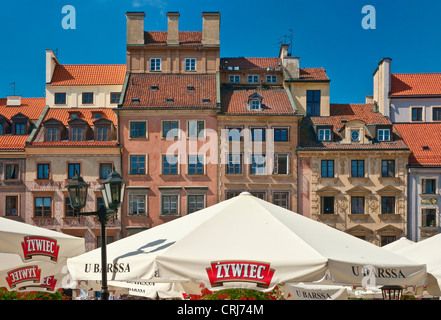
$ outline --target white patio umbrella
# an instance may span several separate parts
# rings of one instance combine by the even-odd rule
[[[236,197],[112,243],[107,247],[108,279],[116,281],[138,280],[172,282],[187,281],[202,282],[210,290],[229,288],[247,288],[265,291],[270,290],[280,283],[316,281],[322,279],[328,268],[334,282],[359,285],[366,276],[366,270],[371,270],[376,276],[377,285],[410,284],[424,284],[426,280],[426,265],[416,263],[338,230],[252,196],[247,192]],[[72,277],[77,280],[97,280],[101,278],[101,250],[94,250],[68,260],[68,267]]]
[[[428,281],[427,286],[427,290],[430,295],[441,296],[441,234],[439,234],[431,237],[395,251],[398,254],[410,260],[427,265]]]
[[[398,250],[400,250],[403,248],[405,248],[413,244],[415,244],[415,242],[410,240],[405,237],[401,237],[401,238],[382,247],[383,248],[390,251],[395,252]]]
[[[58,232],[5,218],[0,218],[0,286],[5,287],[9,290],[28,291],[54,291],[69,283],[69,276],[66,265],[67,258],[79,255],[85,252],[84,239],[72,236]]]

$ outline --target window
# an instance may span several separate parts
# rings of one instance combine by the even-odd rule
[[[384,196],[386,197],[381,197],[381,213],[384,214],[395,214],[395,197],[391,196]]]
[[[381,141],[390,141],[390,129],[378,129],[378,140]]]
[[[91,92],[86,92],[82,93],[82,104],[93,104],[93,93]]]
[[[228,135],[229,141],[240,141],[242,136],[242,128],[227,128],[228,132]]]
[[[251,128],[251,141],[265,141],[265,128]]]
[[[360,177],[364,177],[364,160],[352,160],[351,163],[351,177],[356,177],[354,178]]]
[[[229,83],[240,83],[240,75],[229,75]]]
[[[265,174],[265,155],[264,155],[258,154],[260,155],[252,155],[251,158],[251,168],[250,173],[253,174],[258,175]]]
[[[25,127],[26,129],[25,123],[16,123],[15,126],[15,134],[18,135],[22,135],[26,134],[26,132]]]
[[[324,178],[333,178],[334,176],[334,160],[322,160],[321,163],[321,177]]]
[[[0,123],[0,135],[4,134],[4,130],[3,123]]]
[[[286,209],[289,209],[289,192],[273,192],[273,204],[274,204]]]
[[[289,129],[287,128],[274,128],[273,131],[274,137],[274,141],[279,142],[285,142],[289,141]]]
[[[242,174],[242,154],[229,154],[228,157],[227,172],[225,173],[230,174]]]
[[[68,166],[68,179],[70,179],[74,177],[76,174],[80,175],[80,163],[69,163]]]
[[[269,83],[277,83],[277,76],[275,75],[267,75],[266,78],[266,82]]]
[[[178,137],[178,133],[179,123],[178,121],[163,121],[162,124],[163,137],[166,138],[171,138]]]
[[[162,158],[162,174],[166,175],[169,174],[178,174],[178,156],[174,155],[163,155]]]
[[[188,158],[188,174],[204,174],[204,156],[202,155],[189,155]]]
[[[435,194],[436,192],[436,179],[423,179],[422,182],[422,193],[425,194]]]
[[[360,141],[360,131],[358,130],[351,130],[351,141]]]
[[[433,121],[441,121],[441,108],[439,107],[436,107],[432,108],[433,115],[432,116]]]
[[[205,129],[205,122],[201,120],[191,120],[189,121],[188,122],[188,136],[192,138],[202,138],[204,137]]]
[[[51,217],[52,209],[52,198],[48,197],[38,197],[34,198],[34,216],[37,217],[43,218],[44,217]]]
[[[6,196],[6,206],[5,215],[8,216],[18,216],[18,196]]]
[[[307,90],[307,116],[320,116],[320,107],[321,91],[319,90]]]
[[[49,141],[58,141],[58,128],[51,128],[49,126],[46,130],[46,140]]]
[[[205,198],[205,196],[203,195],[188,195],[187,200],[188,201],[187,208],[187,213],[189,214],[200,210],[204,208]]]
[[[381,176],[384,177],[394,177],[395,175],[395,161],[393,160],[382,160],[382,169]]]
[[[97,141],[108,141],[109,139],[109,128],[107,127],[97,127]]]
[[[326,196],[321,198],[321,206],[322,206],[321,210],[321,214],[334,214],[334,197],[330,196]]]
[[[226,194],[226,200],[230,199],[239,195],[241,195],[239,194],[243,191],[227,191]]]
[[[253,196],[263,200],[266,200],[266,192],[264,191],[250,191],[250,194]]]
[[[421,219],[422,217],[421,226],[426,227],[432,227],[436,226],[436,209],[423,209],[422,212]]]
[[[100,163],[99,166],[99,179],[107,179],[109,174],[113,169],[113,163]]]
[[[146,136],[146,122],[144,121],[140,122],[130,122],[130,138],[145,138]]]
[[[161,58],[151,58],[150,61],[150,71],[161,71]]]
[[[258,100],[251,100],[250,103],[250,109],[253,110],[260,110],[261,108],[261,102]]]
[[[50,177],[50,164],[45,163],[43,164],[37,164],[37,179],[49,179]]]
[[[365,212],[364,205],[365,207],[365,199],[364,197],[356,196],[355,197],[351,197],[351,214],[364,214]]]
[[[319,140],[322,141],[330,141],[331,139],[331,130],[329,129],[319,129],[318,132]]]
[[[72,206],[71,205],[70,199],[67,195],[65,198],[65,217],[68,218],[74,218],[75,216],[75,212]]]
[[[128,215],[145,215],[146,213],[146,195],[144,194],[129,194],[129,204]]]
[[[257,83],[259,82],[259,78],[258,75],[248,75],[247,79],[248,81],[248,83]]]
[[[165,195],[161,195],[161,214],[164,215],[178,215],[178,202],[179,196],[177,195],[167,195],[163,194]]]
[[[146,172],[146,156],[144,155],[132,155],[134,156],[130,156],[130,174],[132,175],[145,174]]]
[[[66,104],[66,93],[62,92],[64,93],[55,93],[55,104]]]
[[[396,237],[397,236],[381,236],[381,246],[384,246],[393,242],[397,240]]]
[[[196,59],[194,58],[186,58],[185,61],[185,71],[196,71]]]
[[[286,154],[278,153],[274,155],[274,174],[280,174],[278,175],[285,174],[283,175],[289,174],[289,154]]]
[[[72,130],[72,141],[83,141],[84,139],[84,128],[82,127],[73,127]]]
[[[411,117],[412,121],[422,121],[422,112],[423,108],[421,107],[415,107],[411,109],[411,113],[412,113]]]
[[[118,103],[120,98],[120,93],[118,92],[111,92],[110,99],[110,103],[113,104]]]
[[[5,180],[17,180],[19,177],[19,165],[17,164],[6,164],[5,167]]]

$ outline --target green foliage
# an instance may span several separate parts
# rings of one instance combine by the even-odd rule
[[[19,292],[15,291],[9,291],[4,287],[0,289],[0,300],[69,300],[68,296],[65,296],[62,289],[60,289],[56,292],[52,293],[43,292],[39,291]]]
[[[267,292],[263,292],[255,290],[247,289],[226,289],[213,292],[202,286],[201,295],[190,295],[190,300],[283,300],[283,293],[277,285],[272,291]]]

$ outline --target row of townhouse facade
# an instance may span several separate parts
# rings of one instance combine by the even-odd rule
[[[374,93],[364,104],[330,104],[330,80],[324,68],[300,68],[300,58],[288,55],[288,45],[282,45],[278,56],[262,58],[220,57],[220,13],[202,12],[202,31],[179,31],[179,12],[167,12],[168,31],[144,31],[144,12],[127,12],[127,60],[125,65],[62,65],[51,50],[46,50],[46,98],[23,98],[13,96],[0,100],[0,178],[0,215],[85,238],[87,251],[100,245],[100,223],[93,217],[76,218],[70,205],[66,185],[77,172],[90,184],[85,211],[95,211],[103,204],[98,187],[112,169],[119,171],[127,182],[124,202],[116,218],[108,223],[108,242],[151,228],[233,197],[244,191],[297,213],[322,222],[378,245],[384,245],[406,235],[416,241],[438,232],[439,225],[437,155],[421,155],[417,149],[428,133],[415,139],[413,119],[402,124],[393,124],[404,108],[413,116],[417,99],[409,98],[409,107],[398,94],[406,85],[416,87],[419,80],[412,84],[390,73],[390,59],[383,59],[374,75]],[[420,185],[434,193],[410,193]]]

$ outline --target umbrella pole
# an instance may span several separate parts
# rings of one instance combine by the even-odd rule
[[[107,252],[106,248],[107,244],[106,225],[108,218],[106,210],[102,208],[99,209],[102,209],[98,211],[98,215],[101,226],[101,262],[102,270],[101,268],[102,274],[102,286],[100,296],[101,294],[101,300],[109,300],[109,293],[107,283]]]

